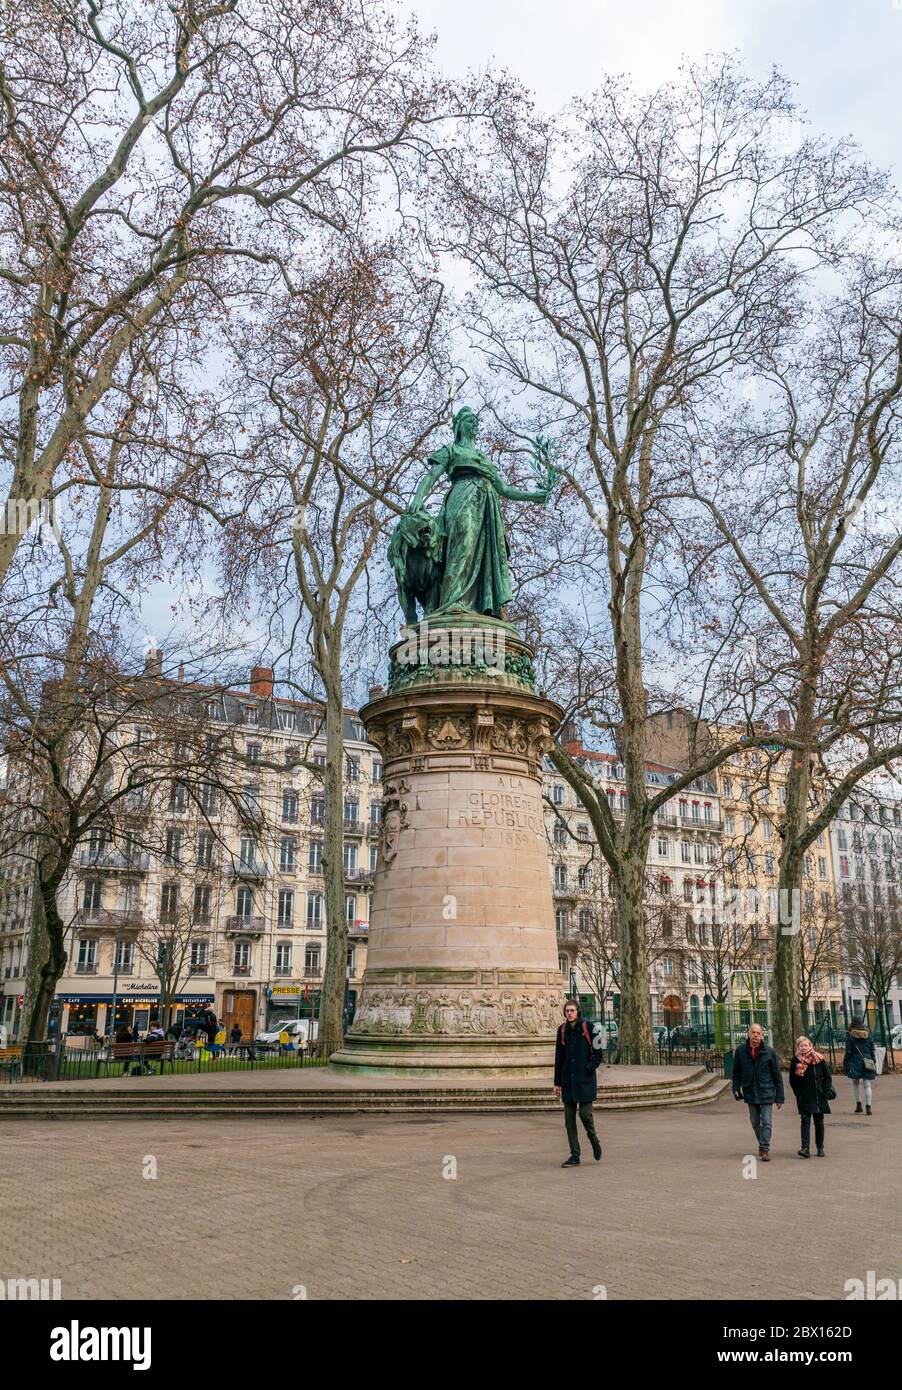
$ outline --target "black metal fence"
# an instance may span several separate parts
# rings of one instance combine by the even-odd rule
[[[326,1065],[328,1059],[318,1057],[314,1049],[285,1049],[276,1044],[245,1043],[198,1047],[193,1043],[178,1043],[162,1052],[159,1042],[138,1043],[124,1056],[115,1045],[85,1045],[81,1038],[76,1045],[64,1035],[54,1041],[25,1043],[20,1049],[10,1048],[0,1063],[0,1082],[78,1081],[108,1077],[180,1074],[210,1074],[254,1070],[272,1070]]]

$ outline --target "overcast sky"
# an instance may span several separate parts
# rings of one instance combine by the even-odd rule
[[[902,69],[902,0],[638,0],[409,0],[423,30],[438,33],[438,60],[449,75],[496,63],[519,75],[535,92],[543,106],[554,109],[575,94],[591,92],[604,73],[628,73],[640,86],[653,86],[674,76],[682,56],[700,60],[706,52],[737,49],[751,74],[762,77],[775,63],[798,85],[798,100],[811,116],[813,126],[833,136],[852,134],[872,160],[900,172],[900,73]]]

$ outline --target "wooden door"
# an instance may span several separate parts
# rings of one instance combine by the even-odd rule
[[[236,1022],[241,1029],[242,1042],[252,1042],[255,1035],[256,1001],[255,990],[226,991],[223,998],[223,1014],[228,1042],[231,1038],[231,1030]]]

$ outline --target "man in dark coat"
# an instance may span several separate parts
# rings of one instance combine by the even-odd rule
[[[748,1107],[749,1118],[759,1144],[759,1159],[768,1162],[772,1127],[772,1110],[775,1103],[778,1110],[782,1108],[784,1101],[784,1087],[779,1063],[774,1049],[765,1043],[763,1029],[759,1024],[752,1024],[748,1031],[748,1039],[735,1050],[732,1071],[732,1089],[736,1101],[745,1100]]]
[[[596,1161],[602,1157],[602,1148],[594,1126],[592,1104],[597,1094],[596,1070],[604,1056],[599,1043],[596,1048],[590,1027],[582,1018],[578,1003],[569,999],[564,1006],[565,1021],[558,1031],[556,1041],[554,1086],[555,1095],[563,1098],[566,1130],[570,1147],[570,1156],[561,1166],[566,1167],[578,1166],[580,1162],[580,1145],[576,1121],[577,1111],[581,1122],[586,1131]]]

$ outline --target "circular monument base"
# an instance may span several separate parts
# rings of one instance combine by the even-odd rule
[[[554,1042],[547,1039],[447,1037],[384,1037],[350,1034],[345,1039],[341,1050],[331,1056],[330,1065],[341,1069],[342,1075],[357,1072],[388,1076],[433,1079],[473,1080],[494,1077],[512,1077],[546,1086],[552,1085],[554,1062]]]

